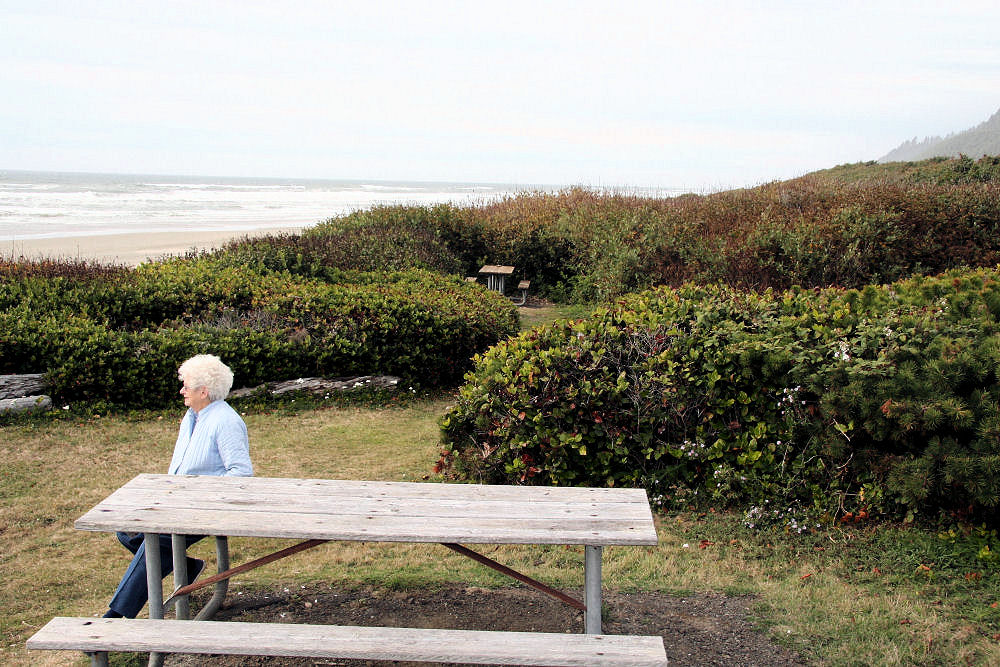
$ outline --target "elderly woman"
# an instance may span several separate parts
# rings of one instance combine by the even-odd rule
[[[181,422],[168,473],[185,475],[252,476],[253,469],[249,454],[248,434],[245,424],[237,412],[224,401],[233,384],[233,373],[216,355],[195,355],[179,366],[178,377],[182,384],[180,391],[188,410]],[[148,598],[144,540],[142,534],[121,533],[116,534],[120,542],[133,553],[133,558],[112,599],[105,617],[135,617],[145,604]],[[169,535],[160,535],[162,577],[173,570],[171,539]],[[204,561],[188,558],[189,577],[192,582],[205,566]],[[189,535],[185,537],[187,547],[205,536]]]

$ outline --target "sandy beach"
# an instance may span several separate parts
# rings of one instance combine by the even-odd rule
[[[146,261],[184,253],[192,249],[205,250],[219,247],[231,239],[259,235],[296,232],[301,230],[293,228],[269,228],[241,231],[164,232],[132,233],[40,239],[19,239],[0,242],[0,257],[35,259],[43,258],[58,259],[78,259],[134,266]]]

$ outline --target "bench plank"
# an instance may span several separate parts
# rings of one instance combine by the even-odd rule
[[[55,617],[27,641],[27,649],[75,650],[91,652],[108,651],[250,655],[516,665],[540,665],[574,667],[666,667],[667,661],[662,638],[654,636],[572,634],[421,629],[412,628],[340,626],[231,622]]]

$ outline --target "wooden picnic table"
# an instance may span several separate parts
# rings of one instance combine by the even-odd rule
[[[224,541],[229,537],[254,537],[381,542],[441,543],[478,560],[489,560],[467,549],[463,544],[555,544],[584,546],[585,634],[601,634],[601,548],[610,545],[656,545],[657,537],[648,500],[643,489],[513,486],[247,477],[229,477],[139,474],[76,521],[80,530],[139,532],[146,534],[150,619],[162,619],[164,611],[159,549],[154,547],[160,534],[174,534],[174,563],[182,567],[185,562],[182,535],[213,535]],[[176,580],[183,583],[187,573],[174,571]],[[219,555],[228,562],[228,551]]]
[[[484,265],[479,271],[479,273],[485,275],[487,279],[487,288],[495,290],[503,294],[505,293],[505,279],[514,272],[514,266],[496,265]]]

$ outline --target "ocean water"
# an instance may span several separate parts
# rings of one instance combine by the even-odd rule
[[[460,205],[485,203],[517,193],[559,189],[540,187],[466,183],[438,183],[159,176],[10,171],[0,171],[0,241],[102,235],[120,233],[168,231],[246,231],[268,228],[304,228],[335,216],[378,205],[454,203]]]

